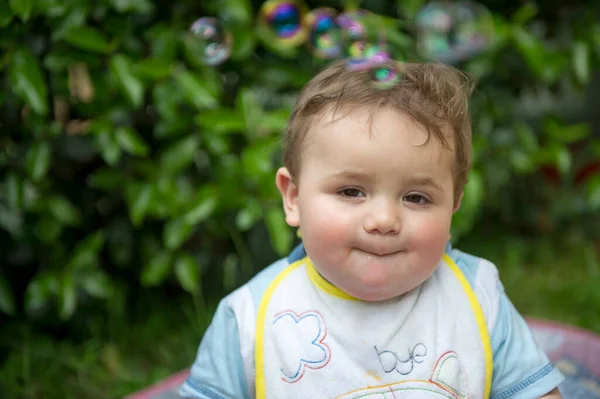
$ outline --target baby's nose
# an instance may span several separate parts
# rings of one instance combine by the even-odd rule
[[[366,231],[370,233],[387,234],[398,234],[400,231],[400,213],[397,204],[390,201],[387,202],[374,207],[373,211],[365,218],[364,227]]]

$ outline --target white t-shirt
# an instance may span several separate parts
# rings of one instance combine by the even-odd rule
[[[182,397],[218,399],[225,398],[341,398],[345,399],[442,398],[536,398],[551,391],[564,379],[535,341],[526,324],[505,295],[495,266],[489,262],[448,247],[444,258],[430,279],[399,298],[377,303],[356,300],[325,281],[316,271],[300,245],[287,257],[276,262],[221,301],[213,320],[202,340],[189,377],[179,391]]]

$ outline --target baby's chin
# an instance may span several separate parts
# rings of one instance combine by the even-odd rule
[[[368,289],[362,288],[355,288],[341,289],[353,297],[362,301],[369,302],[380,302],[387,301],[393,299],[398,298],[405,294],[409,290],[401,289],[387,289],[383,288],[379,289]]]

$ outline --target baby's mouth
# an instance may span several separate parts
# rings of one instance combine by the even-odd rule
[[[403,252],[403,250],[387,249],[368,249],[358,248],[359,250],[360,251],[368,255],[368,256],[385,257],[394,255]]]

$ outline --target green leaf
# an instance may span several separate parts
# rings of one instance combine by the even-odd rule
[[[417,14],[420,9],[424,6],[426,0],[396,0],[396,6],[400,15],[404,17],[412,20]]]
[[[208,135],[204,137],[204,146],[210,154],[220,156],[224,156],[232,151],[231,142],[227,136],[219,135]]]
[[[151,12],[153,8],[153,4],[147,0],[109,0],[110,4],[120,13],[130,13],[147,14]]]
[[[182,139],[171,146],[161,155],[160,162],[161,166],[167,171],[171,173],[176,173],[188,167],[193,161],[197,153],[199,146],[199,140],[197,136],[189,136],[183,139]]]
[[[187,223],[181,218],[177,218],[168,221],[165,225],[163,232],[163,242],[166,248],[170,250],[175,250],[181,246],[192,234],[194,230],[194,226]]]
[[[115,135],[122,149],[130,154],[134,155],[145,156],[149,154],[150,148],[139,134],[138,132],[131,128],[125,127],[120,127],[115,131]]]
[[[16,310],[14,296],[8,282],[4,276],[0,274],[0,311],[10,315],[14,315]]]
[[[49,303],[53,296],[58,293],[60,279],[55,275],[41,272],[37,274],[30,282],[26,288],[24,305],[26,312],[30,315],[36,313],[44,308]]]
[[[581,123],[569,126],[560,124],[553,118],[548,118],[544,123],[544,129],[553,139],[561,143],[572,143],[583,140],[591,135],[591,126],[587,123]]]
[[[564,176],[570,171],[572,164],[572,156],[568,148],[560,146],[556,148],[555,159],[555,163],[560,173]]]
[[[52,40],[57,41],[62,40],[67,34],[70,30],[76,27],[81,27],[85,25],[87,17],[87,12],[86,7],[77,7],[70,10],[69,14],[53,29],[52,34]]]
[[[91,296],[98,299],[106,299],[110,297],[113,291],[113,284],[111,278],[103,271],[99,269],[93,269],[86,272],[81,279],[81,284],[84,291]]]
[[[600,158],[600,140],[598,140],[592,139],[590,145],[592,149],[593,154],[598,158]]]
[[[80,211],[66,198],[62,196],[56,195],[51,197],[47,200],[49,212],[57,221],[69,226],[76,226],[80,222],[81,216]]]
[[[133,196],[133,200],[130,204],[129,216],[134,226],[139,226],[148,212],[155,197],[156,192],[154,184],[150,183],[142,183],[140,187],[136,189]]]
[[[71,254],[65,270],[82,270],[97,264],[99,253],[103,247],[105,242],[105,237],[103,231],[100,230],[89,234],[77,244]]]
[[[97,189],[105,190],[110,191],[118,188],[122,186],[123,181],[123,177],[120,171],[116,169],[110,168],[103,168],[95,171],[86,178],[86,184],[90,187]]]
[[[265,216],[265,222],[269,235],[271,244],[276,253],[282,256],[290,251],[293,240],[292,231],[285,221],[285,217],[282,209],[278,207],[272,207],[267,210]]]
[[[273,61],[273,64],[265,65],[259,77],[261,83],[275,88],[288,86],[300,89],[312,78],[309,72],[287,64],[278,64]]]
[[[282,132],[284,129],[286,127],[291,110],[285,109],[279,109],[281,110],[270,111],[263,114],[261,119],[258,124],[258,130],[264,130],[270,132]]]
[[[248,59],[253,54],[257,44],[257,38],[250,26],[244,24],[242,25],[237,24],[228,26],[233,36],[233,44],[230,59],[237,61]]]
[[[143,104],[144,89],[143,85],[139,78],[136,77],[133,72],[133,67],[130,60],[126,56],[119,54],[112,56],[110,63],[110,69],[112,73],[116,78],[121,91],[132,105],[136,108],[138,108]]]
[[[0,28],[3,28],[10,24],[11,21],[13,16],[11,11],[7,2],[0,2]]]
[[[535,3],[531,2],[526,2],[512,15],[511,20],[519,24],[523,25],[527,23],[537,15],[539,11],[538,7]]]
[[[63,17],[70,8],[63,0],[34,0],[35,10],[36,14],[40,14],[50,18]]]
[[[255,200],[250,200],[246,202],[246,206],[239,211],[236,216],[236,227],[241,231],[248,231],[261,218],[262,214],[262,209],[259,202]]]
[[[547,66],[547,59],[545,49],[541,41],[530,32],[526,30],[522,27],[517,25],[518,26],[513,26],[512,36],[515,41],[515,45],[533,72],[540,77],[544,76],[544,71]]]
[[[65,41],[73,46],[83,50],[99,53],[108,53],[111,49],[111,45],[105,38],[102,32],[97,28],[89,26],[74,26],[65,33],[64,38]]]
[[[9,206],[13,209],[20,209],[23,205],[23,182],[20,176],[13,172],[9,172],[6,178],[5,184],[6,196]]]
[[[461,204],[461,208],[464,207],[469,210],[474,210],[479,208],[484,198],[485,192],[485,187],[483,177],[481,173],[476,170],[472,170],[469,174],[468,183],[465,185],[463,198]]]
[[[76,290],[72,273],[69,271],[65,271],[61,282],[61,286],[59,294],[59,315],[62,320],[66,320],[70,318],[73,314],[76,308],[77,303],[77,299]]]
[[[475,219],[485,195],[485,186],[481,171],[473,169],[469,174],[468,181],[464,189],[464,194],[462,199],[460,208],[454,215],[452,219],[452,225],[451,230],[453,239],[470,230],[475,222]]]
[[[241,111],[224,108],[219,108],[212,110],[206,110],[198,114],[196,118],[196,123],[208,133],[226,134],[233,133],[239,133],[244,131],[246,127],[246,122]]]
[[[596,211],[600,210],[600,175],[596,175],[591,177],[586,184],[588,195],[588,200],[590,204],[591,209]]]
[[[164,79],[168,77],[172,74],[173,66],[171,62],[160,59],[145,59],[135,64],[134,69],[136,75],[140,77],[153,80],[157,80]]]
[[[238,275],[240,267],[240,262],[238,258],[235,254],[229,254],[225,259],[222,266],[223,270],[223,288],[228,292],[234,289]]]
[[[30,177],[33,181],[37,182],[45,177],[50,167],[52,158],[52,152],[48,142],[37,142],[28,150],[26,157],[26,167]]]
[[[12,59],[10,73],[12,89],[19,96],[30,106],[33,112],[42,116],[46,116],[48,112],[48,90],[41,71],[38,60],[25,48],[19,48],[12,53]]]
[[[273,153],[277,147],[277,143],[272,140],[266,140],[268,141],[255,142],[245,147],[242,151],[242,163],[244,170],[247,175],[255,178],[259,178],[267,174],[272,174],[274,167],[272,157]]]
[[[63,225],[57,221],[53,217],[45,216],[38,220],[36,228],[36,234],[39,239],[44,243],[50,243],[55,242],[60,235],[63,230]]]
[[[218,192],[214,186],[203,186],[197,196],[197,199],[188,212],[183,215],[184,222],[190,225],[195,225],[203,221],[211,215],[217,207],[218,203]]]
[[[251,25],[253,21],[253,8],[250,0],[224,0],[219,5],[219,17],[224,21],[226,26],[237,25]]]
[[[200,273],[199,266],[193,256],[187,253],[181,253],[175,261],[174,269],[176,277],[181,287],[187,292],[191,294],[197,293],[200,289]]]
[[[204,82],[199,77],[188,71],[183,70],[177,73],[175,76],[180,88],[183,92],[190,103],[199,109],[208,108],[216,108],[218,105],[218,101],[209,90]]]
[[[23,22],[27,22],[31,16],[33,5],[33,0],[9,0],[10,7],[14,14],[18,16]]]
[[[171,270],[172,258],[172,253],[163,250],[153,256],[145,266],[141,274],[140,279],[141,284],[147,287],[160,285],[168,276]]]
[[[516,149],[511,151],[510,155],[510,159],[513,169],[521,173],[530,173],[536,170],[536,166],[531,157],[521,149]]]
[[[175,28],[170,26],[166,26],[162,24],[157,24],[147,31],[146,36],[151,47],[151,54],[153,58],[165,61],[166,62],[172,62],[177,58],[179,47],[179,43],[177,35],[179,31]]]
[[[574,73],[578,83],[584,85],[588,83],[590,79],[590,49],[587,43],[582,41],[576,41],[572,45],[572,64]]]
[[[533,130],[529,124],[522,122],[518,122],[515,127],[515,131],[519,140],[519,142],[523,149],[528,152],[536,152],[539,148],[539,142],[538,138]]]
[[[167,175],[162,175],[155,181],[156,191],[155,198],[151,209],[154,214],[162,218],[168,218],[174,216],[180,216],[182,207],[186,207],[193,197],[191,183],[188,179],[182,178],[175,180],[174,177]]]
[[[14,237],[18,237],[22,235],[24,222],[23,214],[21,211],[9,208],[0,202],[0,227],[10,233]]]
[[[121,147],[115,135],[114,131],[107,129],[105,129],[96,134],[96,142],[101,152],[102,157],[106,163],[112,166],[116,165],[120,159],[122,154],[121,151]]]
[[[256,128],[263,115],[263,109],[255,93],[250,89],[246,88],[242,88],[238,93],[236,108],[243,116],[246,123],[246,127],[249,131],[253,132]]]

